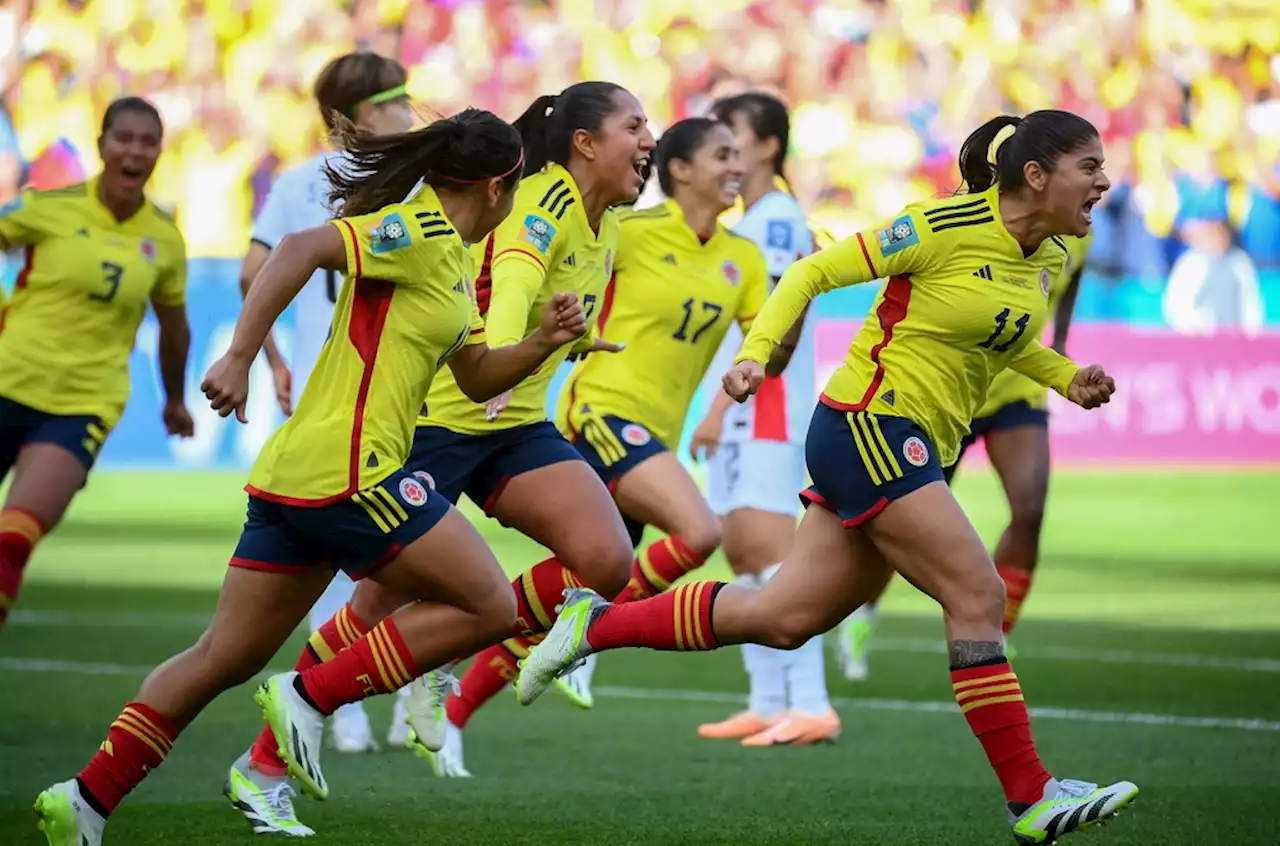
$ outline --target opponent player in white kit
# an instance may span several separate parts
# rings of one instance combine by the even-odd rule
[[[749,401],[737,405],[720,388],[718,375],[705,386],[714,396],[710,409],[692,436],[692,450],[709,456],[708,501],[723,521],[723,550],[740,583],[761,587],[772,575],[791,548],[800,505],[798,494],[807,484],[804,446],[810,415],[816,401],[813,321],[803,316],[769,361],[768,378]],[[785,105],[768,94],[751,92],[719,100],[711,112],[733,129],[746,173],[741,190],[745,213],[732,230],[754,241],[765,256],[774,285],[791,263],[813,251],[813,238],[802,210],[781,179],[789,138],[789,118]],[[710,738],[741,739],[744,745],[809,744],[834,740],[841,728],[838,717],[830,706],[825,680],[821,636],[790,652],[752,644],[742,646],[750,687],[748,709],[721,722],[700,726],[699,735]],[[708,373],[719,374],[728,371],[743,339],[735,326],[726,337]]]
[[[343,115],[359,128],[378,135],[411,130],[414,121],[405,90],[406,71],[399,63],[372,53],[350,53],[332,60],[318,76],[313,91],[328,129],[333,130],[335,113]],[[286,234],[322,225],[333,216],[327,203],[330,186],[324,171],[325,164],[344,155],[330,150],[278,175],[254,225],[251,243],[241,269],[241,289],[245,293],[274,248]],[[272,370],[279,405],[286,416],[292,411],[329,335],[333,309],[342,280],[336,272],[320,270],[315,273],[294,301],[296,321],[290,360],[287,364],[270,334],[263,348]],[[339,752],[363,752],[377,749],[368,717],[358,702],[340,708],[333,716],[332,743]],[[309,619],[312,631],[332,618],[351,598],[355,582],[339,570],[310,613]],[[387,742],[395,747],[407,744],[409,731],[404,712],[406,689],[398,696]]]

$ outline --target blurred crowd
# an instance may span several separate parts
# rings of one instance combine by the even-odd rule
[[[166,150],[150,188],[155,199],[174,208],[194,256],[239,256],[247,244],[251,217],[278,169],[301,161],[325,144],[309,85],[325,62],[339,53],[363,48],[396,57],[411,70],[409,90],[425,116],[476,104],[513,119],[535,96],[590,77],[618,81],[639,95],[658,129],[703,110],[713,98],[750,87],[774,91],[794,109],[790,183],[817,221],[836,236],[883,220],[908,202],[958,187],[954,158],[967,132],[993,114],[1056,106],[1087,115],[1103,132],[1114,189],[1095,213],[1094,269],[1105,277],[1165,278],[1183,252],[1240,253],[1257,269],[1280,269],[1280,3],[1270,0],[526,0],[11,0],[0,8],[0,82],[8,115],[0,115],[0,193],[98,167],[94,146],[104,105],[123,92],[151,97],[166,119]]]

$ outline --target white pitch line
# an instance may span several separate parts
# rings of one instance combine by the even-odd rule
[[[1030,707],[1029,712],[1032,718],[1080,722],[1136,724],[1185,728],[1203,728],[1275,733],[1280,733],[1280,722],[1258,718],[1195,717],[1135,712],[1119,712],[1047,707]],[[0,658],[0,671],[136,677],[151,673],[152,666],[35,659]],[[595,688],[596,695],[631,700],[698,702],[736,704],[743,702],[743,695],[724,692],[604,686]],[[939,713],[954,714],[960,712],[953,701],[918,701],[870,698],[834,698],[830,701],[837,708],[898,712]],[[268,668],[254,678],[262,678],[284,670]]]
[[[1028,645],[1017,649],[1018,658],[1085,663],[1103,663],[1138,666],[1158,666],[1280,674],[1280,659],[1252,658],[1206,654],[1119,650],[1095,650],[1076,647]],[[30,627],[169,628],[175,629],[204,628],[211,618],[211,614],[194,612],[109,612],[46,610],[15,610],[9,617],[8,625]],[[947,646],[941,638],[936,639],[878,636],[872,640],[872,651],[894,654],[947,654]]]

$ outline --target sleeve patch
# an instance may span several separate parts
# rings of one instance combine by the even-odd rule
[[[919,244],[919,237],[909,216],[905,215],[895,220],[890,227],[882,230],[877,234],[879,250],[882,256],[887,257],[911,246]]]
[[[557,230],[549,221],[535,214],[531,214],[526,217],[519,234],[519,239],[531,244],[544,256],[548,255],[551,245]]]
[[[374,254],[383,254],[410,245],[411,241],[408,230],[400,213],[394,213],[383,218],[377,227],[371,230],[370,235],[371,249]]]
[[[793,234],[791,222],[783,220],[776,220],[767,222],[766,235],[766,244],[768,248],[787,250],[791,250],[793,246]]]
[[[23,197],[20,195],[0,207],[0,218],[8,216],[18,211],[23,205]]]

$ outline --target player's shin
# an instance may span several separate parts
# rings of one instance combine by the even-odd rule
[[[162,763],[176,740],[179,731],[165,716],[139,701],[127,705],[111,726],[104,742],[85,768],[77,776],[81,794],[87,803],[102,817],[107,817],[130,791],[136,787],[150,772]]]
[[[700,581],[688,583],[652,598],[624,604],[613,604],[606,607],[592,620],[586,631],[586,641],[593,652],[623,647],[643,647],[665,651],[694,651],[711,650],[730,643],[741,642],[742,638],[724,637],[713,625],[713,609],[722,593],[731,599],[736,594],[745,596],[748,592],[735,589],[723,582]]]
[[[1006,635],[1014,628],[1018,620],[1022,606],[1031,589],[1034,574],[1028,570],[1005,565],[997,565],[997,571],[1004,582],[1006,590],[1005,608],[1002,623],[1002,630]]]
[[[517,616],[514,634],[518,637],[526,637],[547,632],[554,623],[566,590],[583,586],[581,579],[553,557],[541,561],[519,575],[511,582],[517,604]]]
[[[679,537],[672,535],[655,542],[642,550],[634,561],[631,578],[625,589],[614,599],[614,603],[625,603],[654,596],[668,589],[676,580],[704,564],[710,553],[703,555],[696,552]]]
[[[370,631],[364,622],[358,618],[347,603],[334,616],[317,628],[303,648],[294,666],[300,673],[312,667],[331,660]],[[250,753],[250,759],[255,769],[268,776],[281,776],[285,774],[286,765],[279,755],[276,741],[269,727],[264,727],[254,744]]]
[[[7,508],[0,512],[0,629],[4,626],[8,611],[16,601],[26,565],[35,546],[47,531],[42,521],[29,511],[17,508]]]
[[[330,660],[315,665],[300,674],[294,683],[298,693],[321,714],[328,715],[342,705],[378,694],[392,692],[404,686],[422,673],[395,620],[392,616],[386,619],[350,644],[349,648],[332,655]]]

